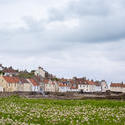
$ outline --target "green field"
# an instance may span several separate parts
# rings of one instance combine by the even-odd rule
[[[4,98],[0,98],[0,125],[56,125],[54,124],[61,125],[125,125],[125,101],[121,101],[101,100],[58,100],[38,99],[28,99],[14,96],[12,97]]]

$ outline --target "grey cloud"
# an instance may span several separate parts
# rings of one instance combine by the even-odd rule
[[[91,0],[80,0],[82,1],[75,2],[71,2],[70,6],[69,4],[69,9],[68,9],[72,15],[74,13],[77,17],[77,15],[80,16],[84,16],[93,15],[97,15],[101,16],[108,15],[110,12],[110,8],[108,4],[109,2],[106,0],[105,1],[103,0],[99,1],[101,0],[93,0],[95,1]]]
[[[119,80],[124,80],[125,68],[124,64],[125,60],[124,52],[125,48],[125,29],[124,27],[125,23],[124,4],[124,0],[104,0],[87,0],[80,0],[77,2],[72,2],[67,4],[65,8],[59,8],[57,9],[53,8],[49,10],[49,15],[47,15],[49,19],[42,19],[40,20],[36,19],[30,15],[23,18],[20,18],[25,22],[26,27],[14,29],[0,29],[0,56],[1,62],[20,66],[18,65],[36,66],[41,65],[49,67],[51,71],[60,76],[72,76],[76,75],[81,76],[86,76],[101,79],[112,80],[110,79]],[[72,25],[72,20],[70,24],[71,19],[78,20],[78,25],[72,28],[67,27]]]
[[[63,42],[77,43],[80,42],[84,43],[85,42],[105,42],[114,41],[125,38],[125,27],[124,29],[125,22],[125,18],[124,13],[121,13],[122,10],[124,10],[121,3],[123,2],[122,0],[118,2],[115,0],[110,1],[106,0],[101,0],[103,1],[97,0],[80,0],[76,2],[72,2],[69,4],[67,4],[66,8],[60,9],[52,9],[50,14],[49,12],[49,20],[43,20],[37,21],[31,17],[24,17],[23,19],[26,24],[28,28],[29,29],[20,29],[16,31],[18,35],[11,37],[12,39],[16,39],[17,36],[19,40],[20,39],[23,39],[23,41],[30,41],[34,41],[34,39],[38,39],[34,42],[38,43],[38,41],[51,43],[51,41],[54,41],[58,43]],[[48,24],[53,23],[60,22],[60,26],[64,21],[67,21],[71,19],[78,19],[79,23],[79,26],[78,26],[73,29],[69,29],[65,26],[60,28],[55,25],[55,28],[49,29],[45,28]],[[119,10],[117,14],[116,7],[117,6],[113,6],[116,2],[119,8]],[[26,36],[28,40],[24,40],[25,38]],[[73,24],[68,24],[71,25]]]
[[[68,18],[72,18],[75,17],[75,18],[83,16],[106,16],[110,14],[111,12],[111,8],[110,10],[112,3],[112,2],[107,1],[109,0],[100,0],[102,1],[98,0],[81,0],[77,1],[72,1],[66,6],[64,7],[66,8],[61,8],[57,9],[53,8],[50,9],[50,20],[63,20]]]
[[[43,55],[49,53],[50,53],[58,51],[62,51],[60,50],[67,48],[67,46],[71,46],[71,43],[65,43],[67,42],[62,43],[61,41],[54,41],[51,36],[53,35],[51,33],[49,37],[49,33],[47,33],[42,22],[39,22],[35,21],[28,17],[26,20],[26,22],[28,26],[28,28],[21,28],[14,30],[11,31],[11,32],[7,30],[3,31],[1,29],[0,34],[1,38],[2,46],[0,49],[0,53],[2,54],[2,53],[18,55],[27,55],[25,56],[32,55],[39,55],[39,54]]]
[[[115,43],[112,42],[108,44],[105,46],[104,45],[104,50],[102,50],[104,55],[106,58],[115,62],[118,62],[122,64],[122,63],[125,64],[125,56],[124,52],[125,48],[125,38],[124,40],[118,41]]]
[[[0,4],[10,4],[18,1],[15,0],[10,0],[12,1],[6,0],[0,0]]]
[[[59,34],[61,40],[68,41],[87,42],[97,42],[114,41],[125,38],[125,27],[124,29],[125,21],[125,14],[123,13],[125,10],[125,9],[122,4],[123,4],[124,1],[123,0],[119,1],[114,0],[108,1],[110,0],[101,0],[103,1],[97,0],[80,0],[76,2],[72,2],[62,9],[52,9],[50,13],[50,21],[56,22],[57,21],[62,22],[71,19],[78,19],[79,21],[79,27],[77,27],[71,32],[66,30],[64,34]]]

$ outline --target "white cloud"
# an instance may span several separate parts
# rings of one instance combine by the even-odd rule
[[[35,68],[40,65],[44,67],[49,71],[54,73],[59,76],[67,77],[76,76],[88,76],[89,78],[100,79],[105,79],[109,81],[116,80],[123,81],[125,72],[124,64],[125,60],[124,49],[125,51],[125,31],[124,27],[125,23],[125,15],[123,12],[125,11],[124,2],[123,0],[100,0],[57,0],[52,1],[48,0],[36,0],[38,1],[30,0],[21,0],[17,1],[13,0],[11,2],[8,0],[0,1],[0,54],[0,59],[2,64],[8,65],[12,65],[16,67],[25,68]]]

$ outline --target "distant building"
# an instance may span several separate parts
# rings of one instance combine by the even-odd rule
[[[32,87],[30,83],[27,79],[23,78],[19,78],[20,80],[19,84],[18,85],[18,91],[21,91],[28,92],[32,91]]]
[[[80,81],[82,80],[78,81],[78,90],[84,92],[88,92],[89,90],[88,89],[88,85],[86,81]]]
[[[70,90],[70,85],[67,83],[60,82],[59,85],[59,92],[69,92]]]
[[[18,91],[18,85],[20,80],[18,80],[20,79],[16,77],[4,76],[0,76],[0,86],[4,87],[3,88],[3,91],[6,92],[11,92]]]
[[[111,83],[110,86],[110,91],[117,92],[121,92],[125,93],[125,84],[123,83]]]
[[[105,80],[103,80],[99,83],[101,83],[101,90],[102,92],[106,92],[108,90],[108,86]]]
[[[53,82],[49,79],[44,79],[43,83],[44,81],[44,91],[47,92],[55,92],[55,83]]]
[[[20,92],[18,91],[24,92],[28,92],[32,91],[32,85],[31,84],[27,79],[23,78],[16,77],[12,76],[0,76],[0,91],[9,92],[13,92],[17,91]]]
[[[39,83],[35,80],[31,78],[32,79],[28,79],[28,80],[31,84],[32,90],[34,92],[40,92],[40,88]]]
[[[40,92],[44,93],[42,92],[44,92],[44,87],[45,89],[44,85],[45,85],[43,81],[44,79],[40,76],[35,76],[34,78],[37,82],[38,83],[40,88]]]
[[[52,79],[57,77],[55,76],[54,75],[49,73],[42,68],[43,67],[38,67],[37,71],[36,69],[34,73],[36,75],[34,76],[39,76],[43,78]]]
[[[99,82],[95,82],[92,80],[87,80],[82,78],[78,78],[80,79],[77,79],[78,85],[78,90],[84,92],[101,92],[101,84]]]
[[[27,70],[18,72],[20,71],[14,69],[11,67],[3,67],[1,63],[0,66],[0,74],[4,76],[0,76],[0,91],[12,92],[15,91],[24,91],[43,92],[80,92],[78,91],[87,92],[105,92],[108,90],[108,86],[105,80],[99,81],[87,80],[86,77],[80,78],[74,77],[71,79],[63,79],[65,78],[60,79],[44,70],[42,67],[38,67],[38,69],[37,70],[33,70],[29,73]],[[125,92],[125,84],[121,83],[111,83],[110,88],[111,91],[121,92]],[[19,78],[22,77],[24,78]],[[30,79],[25,79],[28,78]]]
[[[88,92],[89,90],[88,89],[88,85],[85,77],[81,78],[74,78],[75,81],[78,85],[78,91],[84,92]]]
[[[47,77],[48,73],[41,67],[37,67],[39,68],[35,71],[35,75],[38,76],[42,76],[43,78]]]
[[[4,67],[2,71],[4,74],[4,76],[16,76],[20,73],[16,70],[15,70],[11,67],[7,68],[6,66],[5,69]]]
[[[78,89],[78,85],[76,81],[74,80],[70,80],[70,91],[73,92],[78,92],[79,90]]]
[[[53,81],[49,79],[46,79],[43,81],[45,85],[44,86],[44,91],[47,92],[57,92],[58,90],[58,86],[57,82]]]
[[[98,82],[94,82],[93,80],[89,81],[91,80],[86,80],[87,82],[88,88],[88,92],[101,92],[101,84]]]

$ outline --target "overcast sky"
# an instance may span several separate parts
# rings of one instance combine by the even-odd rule
[[[125,81],[125,0],[0,0],[0,63],[6,66],[10,66],[11,65],[19,69],[35,69],[39,66],[41,66],[51,73],[52,73],[59,77],[67,77],[67,78],[75,76],[81,77],[85,76],[91,79],[98,80],[104,79],[109,82],[118,82]]]

